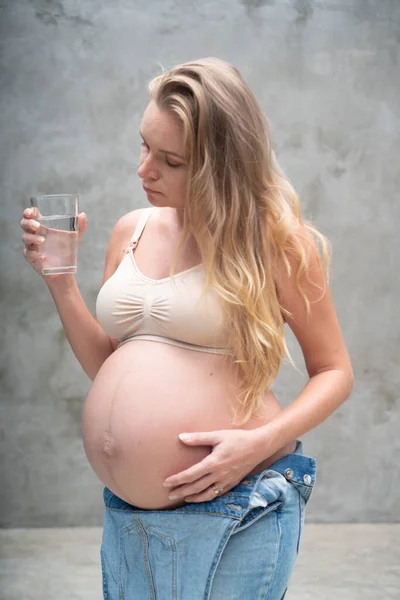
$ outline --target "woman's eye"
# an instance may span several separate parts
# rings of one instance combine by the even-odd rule
[[[166,165],[172,168],[177,168],[181,166],[180,164],[170,162],[166,157],[165,160]],[[143,141],[141,143],[141,147],[142,151],[148,152],[150,149],[147,143]]]

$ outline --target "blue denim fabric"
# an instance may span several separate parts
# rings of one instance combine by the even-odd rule
[[[175,509],[147,510],[132,506],[113,494],[107,487],[104,491],[105,513],[101,554],[104,600],[283,600],[297,556],[304,523],[305,506],[311,496],[316,474],[316,459],[303,455],[301,442],[297,441],[296,451],[275,462],[266,470],[246,478],[226,493],[208,502],[191,503]]]

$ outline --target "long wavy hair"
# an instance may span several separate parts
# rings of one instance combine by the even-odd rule
[[[286,311],[280,302],[277,284],[279,274],[278,263],[283,264],[290,277],[291,271],[290,257],[298,260],[296,283],[310,315],[310,302],[306,294],[303,275],[308,275],[307,247],[298,232],[302,225],[313,239],[321,243],[323,260],[328,281],[331,250],[329,242],[311,223],[302,219],[299,200],[293,187],[278,165],[272,147],[268,124],[254,96],[235,67],[219,59],[205,58],[173,67],[151,81],[149,85],[150,96],[161,110],[169,111],[182,123],[188,167],[188,179],[183,231],[171,268],[173,274],[177,257],[188,238],[193,235],[200,249],[206,274],[203,292],[211,285],[223,301],[224,322],[230,337],[228,347],[241,371],[242,388],[239,393],[233,423],[241,426],[254,416],[262,404],[264,395],[274,381],[285,356],[295,366],[286,344],[284,328]]]

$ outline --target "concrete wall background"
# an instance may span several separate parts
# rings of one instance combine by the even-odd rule
[[[89,225],[79,250],[78,284],[92,314],[101,281],[106,245],[113,226],[121,214],[147,203],[136,175],[140,143],[137,129],[147,99],[146,84],[164,66],[212,54],[235,63],[255,93],[270,122],[277,156],[300,195],[304,213],[331,239],[333,246],[332,294],[356,372],[356,386],[351,398],[326,423],[303,437],[306,452],[317,457],[319,465],[318,483],[308,510],[308,521],[400,521],[400,429],[399,323],[396,301],[400,292],[398,265],[400,102],[400,3],[396,0],[151,0],[102,0],[18,0],[0,3],[1,59],[0,85],[1,269],[0,369],[1,387],[0,452],[2,459],[0,497],[2,527],[99,525],[102,518],[101,486],[87,464],[81,440],[81,409],[90,384],[71,351],[46,286],[23,259],[19,219],[32,194],[78,191]],[[307,380],[285,364],[274,387],[284,406],[292,400]],[[299,366],[304,367],[297,345],[289,333],[289,343]]]

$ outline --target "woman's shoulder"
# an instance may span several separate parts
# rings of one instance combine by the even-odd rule
[[[146,209],[144,208],[140,208],[129,212],[120,217],[116,223],[111,233],[108,244],[106,259],[117,265],[119,264],[126,248],[129,244],[132,238],[140,217]]]
[[[146,225],[150,230],[152,234],[156,234],[163,229],[171,229],[171,223],[174,223],[176,219],[174,209],[167,207],[161,207],[147,206],[147,207],[134,210],[120,217],[114,227],[110,241],[113,239],[124,240],[128,237],[128,244],[133,235],[141,217],[145,212],[149,212],[149,221],[146,220]]]
[[[136,226],[143,212],[147,210],[147,208],[140,208],[129,212],[120,217],[113,228],[112,237],[115,233],[119,239],[122,235],[130,233],[133,235]]]

